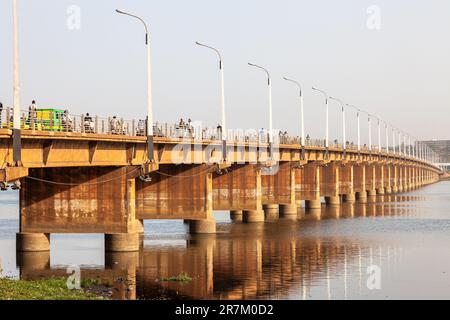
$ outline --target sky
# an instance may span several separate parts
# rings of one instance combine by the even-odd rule
[[[274,127],[298,136],[300,129],[298,90],[281,78],[285,76],[298,80],[304,88],[306,132],[312,137],[323,138],[325,131],[325,107],[323,97],[310,89],[316,86],[352,105],[356,105],[420,139],[450,139],[449,121],[450,111],[450,43],[448,39],[450,28],[450,2],[446,0],[419,1],[415,0],[344,0],[340,1],[264,0],[169,0],[161,1],[139,0],[18,0],[20,32],[20,64],[22,106],[26,108],[34,98],[39,106],[65,108],[76,114],[89,112],[101,116],[115,115],[128,119],[146,117],[146,56],[143,26],[137,21],[114,12],[118,8],[140,15],[149,23],[151,31],[154,121],[174,123],[181,118],[201,121],[206,125],[215,127],[220,121],[220,82],[217,57],[211,51],[195,46],[197,40],[219,48],[224,58],[227,120],[229,128],[268,128],[268,97],[266,76],[262,71],[248,67],[247,62],[259,63],[269,69],[272,78]],[[0,100],[6,105],[12,105],[12,0],[0,0]],[[333,102],[330,106],[330,139],[342,138],[342,119],[339,105]],[[349,109],[346,117],[349,140],[356,141],[356,114]],[[363,142],[367,142],[367,120],[362,120]],[[377,131],[374,127],[372,139],[377,140]]]

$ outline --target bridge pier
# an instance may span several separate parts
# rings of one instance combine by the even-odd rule
[[[265,216],[265,220],[270,222],[271,221],[275,221],[279,219],[280,215],[280,206],[276,204],[265,204],[264,206],[263,204],[263,209]]]
[[[341,167],[341,171],[339,175],[341,180],[340,183],[342,187],[341,188],[342,198],[342,202],[349,203],[353,203],[356,201],[356,197],[354,187],[354,176],[355,172],[354,167],[353,165],[348,165],[344,167]]]
[[[343,202],[350,203],[354,203],[356,200],[356,193],[354,192],[346,194],[343,195]]]
[[[264,222],[265,220],[264,212],[261,208],[260,210],[244,210],[243,213],[243,222],[248,223],[257,223]]]
[[[356,193],[356,198],[358,202],[363,203],[367,203],[367,191],[361,191]]]
[[[280,218],[282,218],[288,220],[297,220],[298,214],[297,204],[295,203],[293,204],[282,204],[279,206],[279,210]]]
[[[320,197],[319,199],[311,200],[305,200],[305,206],[306,210],[314,210],[321,209],[321,202]]]
[[[317,165],[310,165],[305,167],[301,183],[308,187],[308,194],[305,198],[305,213],[308,214],[312,211],[320,210],[322,205],[321,200],[321,168]]]
[[[105,233],[105,251],[132,251],[139,250],[143,232],[142,220],[136,219],[136,191],[134,178],[127,178],[130,169],[125,167],[119,168],[104,167],[106,168],[59,168],[37,169],[30,170],[30,174],[34,179],[25,179],[22,183],[22,187],[20,191],[20,231],[17,235],[17,251],[46,251],[50,249],[50,233]]]
[[[230,220],[235,223],[239,223],[243,222],[243,211],[241,210],[231,210],[230,213]]]
[[[198,220],[189,220],[189,233],[194,234],[211,234],[216,233],[216,220],[212,218],[208,219]]]
[[[40,233],[23,233],[21,232],[16,234],[16,251],[21,252],[43,252],[50,251],[50,234]]]
[[[139,251],[140,247],[140,234],[136,232],[134,233],[125,233],[109,234],[105,234],[105,252],[128,252]]]
[[[325,197],[326,206],[339,206],[341,204],[341,200],[339,196],[329,196]]]

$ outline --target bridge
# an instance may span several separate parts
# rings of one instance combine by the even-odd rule
[[[142,244],[143,221],[147,219],[185,219],[191,233],[215,233],[216,227],[213,210],[228,211],[233,222],[258,223],[280,219],[297,220],[299,209],[304,204],[308,215],[324,206],[334,207],[346,203],[373,201],[379,195],[406,192],[438,181],[441,170],[414,151],[414,146],[400,144],[385,148],[364,147],[309,139],[303,144],[301,139],[284,135],[269,136],[255,131],[227,132],[225,141],[219,129],[195,128],[183,128],[158,124],[154,126],[154,139],[150,146],[147,135],[137,131],[136,121],[119,121],[119,127],[111,128],[109,119],[93,118],[93,126],[86,126],[82,115],[78,120],[74,117],[70,126],[37,126],[30,119],[22,121],[20,143],[15,142],[14,131],[4,119],[0,131],[0,159],[4,159],[0,171],[0,178],[4,188],[20,189],[20,231],[17,235],[17,251],[49,251],[51,233],[105,233],[105,249],[109,252],[137,251]]]

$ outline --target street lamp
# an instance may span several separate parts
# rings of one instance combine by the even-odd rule
[[[249,66],[255,67],[260,69],[266,72],[268,79],[269,100],[269,149],[270,157],[272,157],[272,153],[273,133],[273,120],[272,115],[273,117],[272,110],[272,94],[271,77],[269,71],[265,68],[261,66],[252,63],[248,63]]]
[[[411,137],[412,136],[408,135],[408,155],[410,158],[412,154],[411,151],[413,150],[411,150],[412,148],[411,141]]]
[[[20,83],[19,60],[19,42],[17,6],[17,0],[13,0],[13,130],[13,161],[18,165],[21,161],[21,132],[20,109]]]
[[[385,134],[386,148],[386,152],[389,156],[389,124],[385,121],[384,120],[385,126]]]
[[[138,16],[116,9],[117,13],[131,17],[137,19],[142,22],[145,28],[145,42],[147,49],[147,102],[148,102],[147,109],[147,129],[148,151],[148,160],[153,163],[154,160],[154,146],[153,142],[154,138],[153,125],[153,110],[152,93],[151,60],[151,49],[149,35],[149,29],[147,23],[143,19]]]
[[[342,100],[335,98],[330,96],[330,100],[334,100],[341,104],[342,110],[342,114],[343,132],[343,141],[344,157],[346,157],[346,150],[347,146],[346,139],[346,127],[345,110],[345,106]]]
[[[224,64],[222,56],[219,50],[213,47],[197,42],[196,43],[197,45],[203,47],[210,49],[216,52],[219,58],[219,68],[221,76],[221,113],[222,131],[221,135],[222,143],[223,161],[226,162],[227,154],[227,132],[226,121],[225,102],[225,98],[224,75]]]
[[[380,156],[381,154],[382,149],[381,140],[381,121],[379,117],[377,117],[378,123],[378,149]]]
[[[392,136],[393,152],[394,156],[396,153],[396,138],[395,140],[396,135],[396,131],[394,127],[392,125]]]
[[[301,159],[304,160],[305,158],[305,139],[304,120],[304,110],[303,97],[303,93],[301,84],[297,81],[284,77],[283,79],[287,81],[291,82],[297,85],[299,89],[300,105],[300,114],[301,120],[300,118],[301,126],[301,142],[300,140],[302,152],[301,153]]]
[[[312,89],[321,93],[325,96],[326,108],[326,135],[325,139],[326,155],[328,158],[329,148],[329,105],[328,101],[329,97],[327,93],[325,91],[312,87]]]
[[[361,147],[361,138],[360,115],[361,111],[358,107],[351,105],[347,104],[348,107],[354,108],[357,112],[357,137],[358,151],[358,155],[360,155]]]
[[[368,123],[369,143],[369,147],[370,155],[372,152],[372,115],[369,113],[365,111],[362,111],[368,115]]]

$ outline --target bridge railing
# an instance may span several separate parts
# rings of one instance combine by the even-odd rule
[[[104,135],[147,136],[146,120],[131,120],[115,117],[106,117],[92,116],[88,114],[81,115],[71,114],[66,111],[50,109],[41,109],[37,110],[21,110],[21,130],[76,133]],[[214,128],[205,127],[198,123],[176,124],[160,123],[156,122],[153,127],[155,137],[175,139],[185,139],[217,141],[222,139],[222,131],[220,127]],[[231,143],[268,143],[269,139],[268,132],[263,130],[228,130],[226,139]],[[0,112],[0,128],[7,129],[13,129],[13,113],[11,107],[4,107]],[[285,132],[274,135],[274,143],[297,145],[301,143],[301,138],[290,136]],[[325,139],[312,139],[308,136],[305,140],[305,147],[326,147]],[[329,148],[336,148],[343,149],[344,145],[336,140],[328,142]],[[346,150],[358,150],[357,144],[347,141]],[[390,146],[389,151],[382,147],[382,153],[394,153],[394,148]],[[370,148],[366,145],[361,145],[361,151],[369,152]],[[372,146],[372,153],[377,154],[379,150],[377,146]],[[396,146],[395,150],[397,155],[401,146]]]

